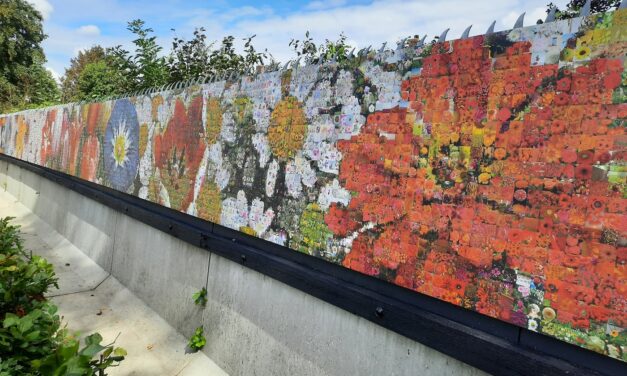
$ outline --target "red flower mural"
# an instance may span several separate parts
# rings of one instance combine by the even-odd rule
[[[477,37],[433,46],[434,53],[424,59],[421,72],[402,82],[402,94],[408,105],[371,114],[360,134],[337,144],[344,155],[340,170],[341,184],[355,194],[348,207],[333,206],[326,216],[326,223],[335,234],[342,237],[357,230],[357,223],[371,223],[360,231],[342,264],[355,270],[380,277],[427,294],[526,327],[526,312],[522,302],[529,293],[529,285],[546,287],[546,295],[559,320],[586,329],[591,319],[625,324],[626,289],[615,284],[627,276],[616,255],[625,249],[607,241],[601,242],[602,233],[626,233],[625,215],[604,210],[607,200],[620,200],[621,196],[594,165],[617,158],[615,138],[624,132],[609,125],[619,112],[625,114],[626,104],[612,104],[612,91],[620,85],[621,60],[598,59],[576,69],[559,69],[557,65],[532,66],[529,42],[511,43],[502,54],[493,52],[484,37]],[[604,254],[605,262],[594,254]],[[531,281],[521,284],[521,276]]]
[[[99,103],[90,104],[86,109],[86,130],[82,147],[82,157],[80,163],[80,167],[79,176],[84,179],[92,181],[95,179],[98,167],[100,156],[100,141],[98,137],[102,133],[100,128],[105,127],[107,121],[103,105]]]
[[[43,127],[42,128],[41,142],[40,155],[41,164],[45,166],[52,167],[52,160],[55,156],[58,145],[55,144],[54,135],[54,126],[55,120],[57,116],[57,111],[58,110],[54,109],[47,112]]]
[[[204,130],[202,121],[203,111],[203,101],[201,95],[193,98],[187,109],[181,100],[176,101],[173,114],[164,132],[155,136],[155,165],[159,168],[161,180],[168,192],[171,207],[181,211],[185,211],[193,199],[193,190],[195,177],[204,152]]]

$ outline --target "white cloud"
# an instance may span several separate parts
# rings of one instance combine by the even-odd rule
[[[35,9],[39,11],[44,19],[44,20],[48,19],[48,18],[53,11],[54,9],[53,7],[48,0],[26,0],[33,5]]]
[[[535,25],[538,20],[544,21],[547,15],[546,11],[546,7],[538,7],[528,11],[527,11],[524,17],[524,25],[527,26]],[[507,14],[502,20],[503,25],[509,25],[509,28],[513,27],[513,26],[521,13],[517,13],[513,11]]]
[[[317,1],[313,1],[309,3],[305,6],[305,9],[310,10],[321,10],[334,8],[342,6],[346,4],[346,0],[319,0]]]
[[[100,45],[104,47],[110,47],[118,45],[123,45],[127,46],[131,36],[124,38],[107,35],[102,35],[98,33],[88,32],[81,32],[80,29],[65,27],[54,24],[47,24],[45,30],[49,37],[43,41],[44,50],[48,61],[47,66],[53,69],[57,72],[64,72],[65,68],[69,67],[70,59],[76,56],[79,51],[88,49],[95,45]]]
[[[497,2],[490,0],[477,0],[470,2],[463,0],[449,0],[436,2],[427,0],[376,0],[369,4],[361,5],[346,5],[333,8],[323,7],[316,10],[307,7],[302,11],[283,16],[274,15],[260,19],[238,21],[231,25],[217,25],[209,19],[204,20],[205,24],[213,26],[208,31],[211,39],[217,39],[221,36],[231,34],[240,37],[256,34],[255,46],[259,49],[267,48],[279,61],[286,61],[294,56],[288,45],[291,38],[301,38],[308,29],[313,38],[320,42],[327,38],[335,40],[341,32],[345,33],[359,49],[370,45],[377,47],[386,42],[390,45],[407,36],[418,34],[428,34],[429,38],[440,34],[444,29],[449,28],[448,39],[458,38],[467,26],[473,24],[471,35],[482,34],[493,20],[500,20],[496,27],[497,31],[511,28],[516,18],[524,11],[529,12],[525,25],[533,25],[543,12],[545,0],[532,0],[524,2],[516,0],[504,0]],[[335,0],[321,0],[329,5]],[[560,0],[557,5],[563,6],[566,1]],[[510,22],[509,14],[514,14],[514,20]]]
[[[79,27],[77,30],[78,33],[82,35],[92,36],[96,36],[100,35],[100,29],[95,25],[86,25]]]
[[[46,70],[50,72],[52,76],[57,83],[58,85],[60,82],[60,77],[61,77],[54,69],[50,67],[46,67]]]
[[[450,27],[448,39],[457,39],[468,25],[473,24],[471,35],[483,34],[493,20],[498,20],[496,30],[510,29],[519,15],[526,10],[525,25],[533,25],[539,17],[543,19],[546,0],[474,0],[470,2],[466,0],[375,0],[366,4],[350,5],[344,0],[312,0],[299,11],[283,14],[270,7],[239,6],[220,11],[208,6],[204,8],[176,7],[170,1],[156,2],[150,8],[142,2],[130,2],[121,7],[120,0],[66,0],[56,5],[55,16],[46,22],[46,32],[50,37],[43,43],[51,66],[61,73],[77,51],[99,44],[105,47],[121,45],[128,49],[133,36],[125,30],[125,22],[133,18],[144,18],[149,26],[156,30],[159,44],[164,47],[164,52],[170,50],[173,34],[168,30],[175,27],[177,36],[189,39],[195,27],[205,27],[209,40],[220,41],[224,36],[231,35],[236,37],[241,48],[241,39],[256,34],[254,44],[258,51],[267,49],[275,58],[283,63],[295,56],[288,44],[292,38],[302,38],[308,29],[317,43],[328,39],[335,40],[343,31],[352,45],[361,48],[371,45],[376,48],[384,42],[391,46],[403,37],[418,34],[428,34],[429,39]],[[82,31],[65,26],[91,22],[91,14],[99,14],[99,21],[119,25],[114,31],[95,33],[95,29]],[[568,0],[556,0],[557,5],[563,7]]]

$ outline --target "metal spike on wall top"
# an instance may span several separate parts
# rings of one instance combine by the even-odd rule
[[[579,15],[581,17],[589,16],[591,12],[591,0],[587,0],[583,7],[581,9]]]
[[[524,17],[526,13],[527,12],[523,12],[518,18],[515,23],[513,27],[513,29],[520,28],[522,28],[524,23]]]
[[[472,25],[471,25],[467,27],[462,34],[461,39],[467,39],[469,37],[469,33],[472,27]]]
[[[496,21],[497,20],[493,21],[487,30],[485,34],[490,34],[494,33],[495,23],[496,25]]]
[[[438,42],[442,42],[446,41],[446,37],[448,32],[450,29],[451,28],[448,28],[442,32],[438,38]]]
[[[555,20],[555,16],[557,9],[557,7],[553,6],[550,10],[545,20],[545,23],[549,22],[553,22]]]

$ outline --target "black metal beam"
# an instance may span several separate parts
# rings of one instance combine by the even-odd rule
[[[1,159],[42,176],[146,224],[198,247],[205,249],[264,274],[302,291],[473,366],[495,375],[593,375],[622,376],[627,374],[627,365],[622,362],[555,339],[477,313],[345,268],[311,256],[303,254],[261,239],[244,234],[115,190],[40,166],[0,154]]]

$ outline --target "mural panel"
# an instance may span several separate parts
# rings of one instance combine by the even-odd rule
[[[149,95],[91,104],[73,104],[0,116],[0,144],[3,153],[92,181],[314,256],[481,313],[618,359],[627,360],[627,203],[627,75],[624,62],[627,49],[626,10],[424,46],[411,41],[398,49],[369,54],[342,65],[315,65]]]

